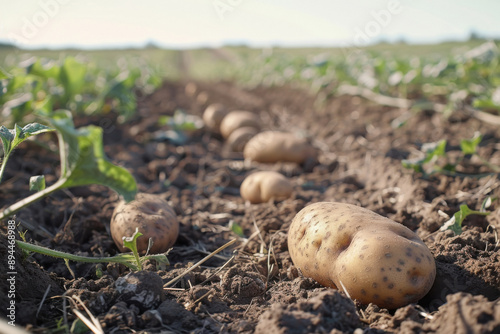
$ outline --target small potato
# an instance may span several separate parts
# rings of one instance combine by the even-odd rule
[[[222,104],[218,103],[215,103],[208,106],[205,110],[203,114],[203,120],[206,126],[211,130],[216,133],[220,133],[220,125],[223,119],[227,114],[228,112]]]
[[[431,288],[437,272],[433,256],[421,239],[413,232],[404,226],[369,210],[354,205],[330,202],[319,202],[305,207],[293,219],[288,236],[288,246],[293,263],[300,269],[304,276],[311,277],[323,285],[344,290],[351,298],[359,300],[363,304],[373,303],[384,308],[392,309],[416,302],[424,296]]]
[[[220,128],[220,132],[226,140],[236,129],[244,127],[252,127],[260,130],[260,120],[257,114],[247,111],[231,111],[224,117],[221,123]]]
[[[140,254],[145,254],[148,246],[149,238],[153,239],[153,245],[149,253],[164,253],[174,245],[179,233],[179,223],[174,211],[165,200],[156,195],[143,193],[137,193],[135,200],[128,203],[122,202],[115,208],[110,225],[111,235],[116,245],[122,253],[129,251],[127,248],[123,247],[123,237],[131,237],[137,228],[144,235],[137,239],[137,247]]]
[[[254,204],[266,202],[273,198],[276,200],[283,200],[290,197],[293,191],[292,185],[288,179],[280,173],[272,171],[261,171],[248,175],[242,183],[240,189],[241,196],[246,200],[247,200]]]
[[[294,162],[300,164],[311,158],[316,158],[317,154],[316,150],[306,139],[298,137],[291,133],[276,131],[265,131],[258,134],[249,140],[243,151],[245,159],[263,163],[288,162]]]
[[[187,84],[186,83],[185,90],[185,94],[189,97],[194,97],[198,89],[198,88],[195,83],[191,82]]]
[[[243,127],[235,130],[231,134],[227,139],[227,143],[230,148],[233,152],[242,152],[247,142],[254,136],[258,133],[258,129],[251,127]]]

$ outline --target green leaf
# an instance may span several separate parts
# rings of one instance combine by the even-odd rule
[[[12,77],[10,74],[1,67],[0,68],[0,80],[4,79],[8,79]]]
[[[477,147],[482,140],[482,136],[480,132],[475,132],[473,138],[469,139],[462,139],[460,143],[460,146],[462,151],[464,155],[472,154],[476,154],[477,152]]]
[[[36,175],[38,176],[33,176],[30,178],[29,185],[29,190],[32,191],[40,191],[46,188],[45,180],[44,175]]]
[[[134,178],[128,171],[121,167],[116,166],[109,162],[104,153],[102,139],[102,128],[92,125],[77,129],[75,129],[71,115],[68,111],[60,110],[54,113],[48,120],[57,131],[60,145],[61,169],[61,177],[64,181],[62,188],[94,184],[98,184],[106,186],[114,190],[122,196],[127,201],[133,200],[137,191],[137,186]]]
[[[70,99],[69,98],[74,95],[81,92],[85,83],[85,76],[87,69],[85,65],[79,62],[73,57],[67,57],[61,67],[60,76],[60,80],[63,85],[65,89],[66,98]]]
[[[453,231],[457,235],[462,234],[462,223],[467,216],[475,214],[476,215],[480,215],[485,216],[490,214],[490,212],[485,212],[472,210],[466,205],[464,204],[460,206],[460,210],[454,214],[452,218],[445,223],[440,229],[442,231],[449,229]]]
[[[128,248],[134,253],[138,252],[137,247],[137,239],[143,235],[142,233],[138,231],[138,228],[136,228],[136,230],[132,236],[128,237],[123,237],[123,243],[124,247]]]
[[[43,64],[38,58],[38,60],[29,66],[27,70],[29,74],[40,77],[46,79],[58,79],[60,74],[61,68],[53,61]]]
[[[2,142],[3,152],[4,150],[4,156],[7,156],[11,151],[11,144],[14,138],[14,134],[8,129],[7,129],[4,125],[0,126],[0,138]]]
[[[169,124],[171,117],[172,116],[161,115],[160,117],[159,115],[158,121],[159,122],[157,122],[159,126],[164,126],[168,124]]]
[[[447,152],[445,152],[447,141],[442,139],[441,141],[437,142],[423,144],[421,149],[424,153],[424,157],[416,159],[406,159],[402,160],[402,164],[404,168],[412,169],[417,172],[425,173],[423,165],[431,162],[441,156],[445,156]]]
[[[423,160],[421,159],[405,159],[403,160],[402,161],[402,165],[403,167],[408,169],[412,169],[417,173],[424,173],[423,166]]]
[[[244,232],[241,226],[233,221],[232,219],[229,223],[229,226],[234,233],[240,237],[245,237],[244,234]]]
[[[21,143],[28,138],[35,135],[45,132],[51,131],[55,130],[44,125],[37,123],[30,123],[22,128],[15,123],[14,129],[10,130],[4,126],[0,126],[0,137],[4,153],[4,159],[2,162],[2,168],[0,174],[0,181],[7,161],[12,151]]]
[[[10,79],[6,87],[8,92],[12,93],[10,94],[18,93],[19,90],[25,85],[29,82],[28,77],[29,76],[23,75],[16,75]]]
[[[73,321],[73,322],[70,328],[70,333],[75,334],[84,334],[90,332],[90,330],[87,326],[81,319],[77,318]]]
[[[485,98],[483,99],[478,99],[474,100],[472,104],[474,108],[485,110],[491,110],[493,111],[500,112],[500,105],[499,105],[492,100],[492,99]]]
[[[427,143],[422,145],[422,149],[426,154],[426,156],[423,161],[425,163],[429,162],[434,159],[441,156],[445,156],[445,150],[447,142],[446,140],[442,140],[437,142],[431,143]]]
[[[123,237],[123,243],[124,247],[129,248],[132,252],[135,258],[137,263],[137,266],[141,271],[142,267],[137,247],[137,240],[140,236],[144,235],[140,232],[139,233],[137,226],[136,229],[134,233],[131,237]]]
[[[496,200],[498,198],[496,197],[487,196],[483,201],[481,205],[480,211],[483,212],[484,212],[491,206],[492,202]]]

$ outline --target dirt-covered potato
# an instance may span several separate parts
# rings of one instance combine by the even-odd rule
[[[230,149],[235,152],[242,152],[247,142],[254,136],[258,133],[258,129],[251,127],[243,127],[235,130],[231,134],[227,139],[227,143]]]
[[[435,279],[436,269],[433,256],[421,239],[413,232],[404,226],[369,210],[353,205],[330,202],[319,202],[305,207],[293,219],[288,236],[288,246],[292,260],[305,276],[313,278],[324,286],[335,287],[346,292],[351,298],[359,300],[363,304],[373,303],[384,308],[393,309],[418,301],[429,291]]]
[[[228,113],[227,109],[220,103],[215,103],[208,106],[205,110],[203,114],[203,120],[205,124],[208,128],[214,132],[219,133],[220,131],[220,125],[223,119]]]
[[[173,246],[179,234],[179,223],[174,211],[165,200],[156,195],[143,193],[138,193],[134,201],[128,202],[120,202],[115,209],[111,220],[110,227],[111,235],[117,247],[123,252],[128,252],[129,250],[123,247],[123,237],[128,237],[132,236],[137,228],[144,235],[137,239],[137,247],[140,253],[144,254],[147,250],[149,238],[153,239],[153,245],[149,253],[161,253],[165,252]]]
[[[220,132],[224,138],[228,138],[236,129],[244,127],[252,127],[260,130],[260,119],[258,115],[252,112],[246,111],[240,111],[238,110],[229,112],[223,119],[220,126]]]
[[[284,176],[278,172],[270,171],[261,171],[248,175],[242,183],[240,189],[240,193],[243,198],[254,204],[266,202],[273,198],[276,200],[282,200],[290,197],[293,191],[292,183]]]
[[[264,131],[251,138],[246,144],[243,152],[246,159],[263,163],[288,162],[293,162],[301,164],[310,158],[316,158],[317,152],[315,148],[304,138],[300,138],[292,133],[276,131]]]

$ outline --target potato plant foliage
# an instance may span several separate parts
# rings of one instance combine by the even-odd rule
[[[114,190],[124,197],[126,201],[132,200],[135,196],[137,189],[135,180],[131,174],[123,168],[114,165],[108,161],[104,154],[102,140],[102,128],[94,126],[88,126],[75,130],[71,114],[63,109],[50,113],[41,113],[41,117],[49,123],[56,131],[59,143],[61,174],[57,182],[46,188],[6,208],[0,215],[1,220],[15,213],[24,207],[60,189],[93,184],[101,184]],[[47,126],[39,129],[48,130]],[[17,142],[14,135],[13,143]],[[26,126],[29,130],[34,128]],[[6,140],[2,135],[2,141]]]

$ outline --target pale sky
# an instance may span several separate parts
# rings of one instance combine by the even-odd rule
[[[142,46],[150,40],[164,47],[177,48],[208,46],[217,47],[228,43],[262,47],[275,45],[284,46],[328,46],[357,45],[376,42],[381,39],[393,41],[403,38],[407,41],[416,43],[437,42],[448,39],[466,39],[472,30],[491,38],[500,37],[500,0],[418,0],[356,0],[352,1],[328,0],[314,1],[290,0],[123,0],[79,1],[75,0],[0,0],[0,42],[11,42],[25,48],[47,47],[56,48],[71,46],[89,48],[135,46]]]

